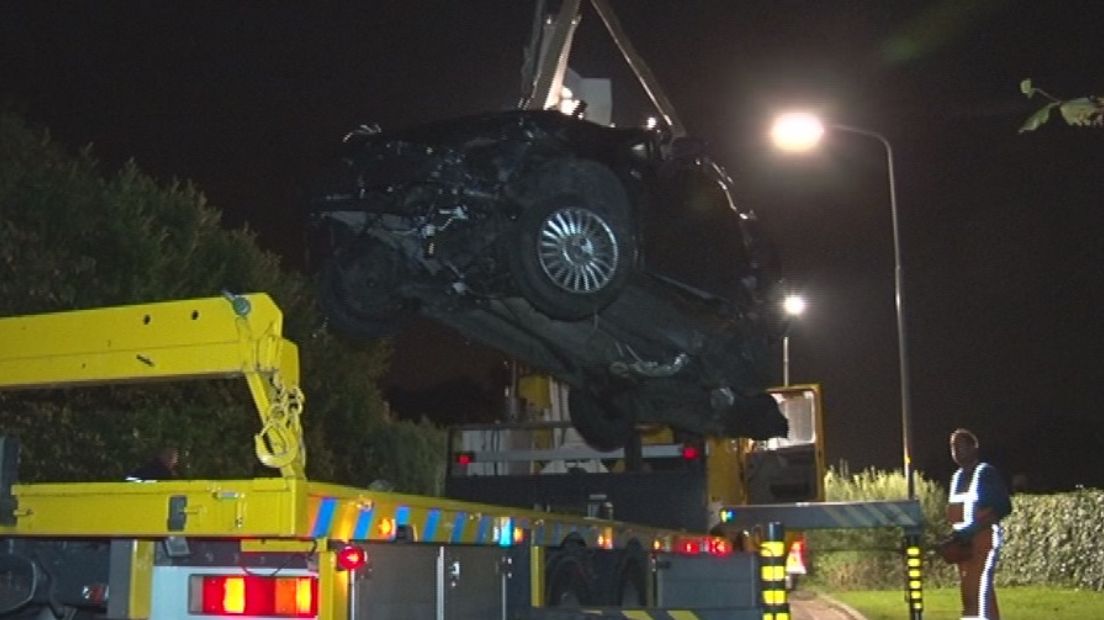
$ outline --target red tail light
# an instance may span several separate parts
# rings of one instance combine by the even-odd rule
[[[691,444],[684,444],[681,449],[681,455],[684,460],[697,460],[701,455],[701,451],[698,446]]]
[[[256,616],[286,618],[313,618],[317,616],[318,589],[317,578],[305,576],[272,577],[245,575],[192,575],[190,581],[189,613],[237,616]]]
[[[683,539],[678,542],[677,549],[680,553],[688,555],[695,555],[701,553],[703,548],[700,540],[696,539]]]
[[[367,561],[367,555],[365,550],[352,545],[349,545],[342,548],[337,554],[337,563],[339,567],[345,570],[355,570],[365,565]]]
[[[474,454],[470,452],[458,452],[455,457],[455,461],[457,465],[466,466],[471,464],[474,460]]]
[[[726,556],[732,553],[733,549],[730,542],[721,538],[714,538],[709,540],[709,554],[716,556]]]

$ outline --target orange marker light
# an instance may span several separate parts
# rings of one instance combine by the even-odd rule
[[[391,539],[395,533],[395,523],[393,518],[385,518],[380,521],[378,528],[380,537],[386,539]]]
[[[709,549],[709,554],[716,556],[725,556],[732,552],[732,546],[727,540],[721,539],[711,539]]]

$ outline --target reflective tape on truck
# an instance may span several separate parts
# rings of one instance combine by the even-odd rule
[[[569,537],[578,537],[590,547],[605,549],[621,548],[633,541],[653,550],[697,554],[725,554],[731,552],[731,546],[722,538],[688,534],[598,519],[565,516],[445,500],[387,493],[353,498],[319,494],[311,495],[308,504],[308,530],[312,539],[384,542],[401,540],[408,542],[510,546],[525,543],[537,546],[556,546]]]

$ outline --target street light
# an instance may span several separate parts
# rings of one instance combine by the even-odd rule
[[[815,115],[802,112],[794,112],[780,115],[771,128],[771,138],[780,149],[792,152],[809,151],[817,145],[827,129],[872,138],[878,141],[885,148],[893,235],[895,276],[894,284],[901,392],[901,409],[903,461],[909,499],[915,499],[915,483],[912,463],[911,416],[904,309],[903,275],[901,259],[899,225],[892,146],[882,134],[870,130],[839,124],[833,124],[825,127]]]
[[[795,318],[801,315],[804,311],[806,307],[806,302],[802,296],[794,294],[790,294],[785,297],[782,304],[784,312],[788,315]],[[790,384],[790,364],[788,324],[786,330],[783,334],[782,342],[783,364],[783,385],[787,388]]]

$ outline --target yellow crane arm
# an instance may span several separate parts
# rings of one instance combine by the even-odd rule
[[[257,457],[264,465],[280,470],[284,478],[305,478],[306,452],[300,420],[304,400],[299,385],[298,346],[282,337],[283,314],[267,294],[255,293],[4,318],[0,318],[0,389],[43,388],[146,381],[245,377],[263,426],[254,438]]]

